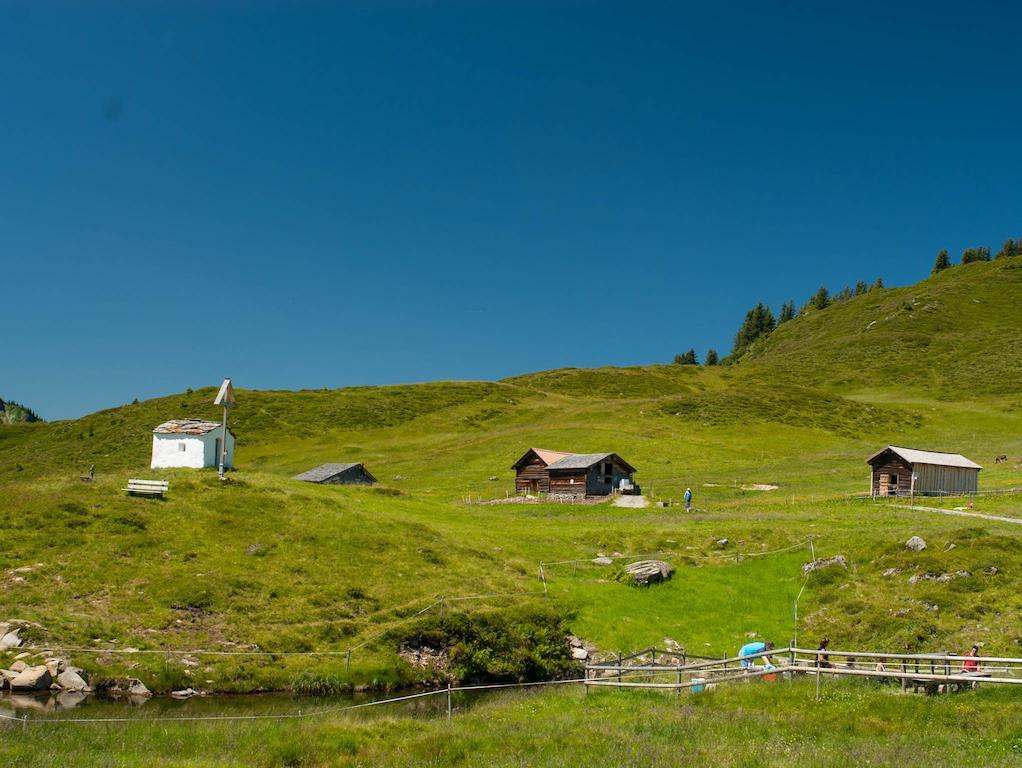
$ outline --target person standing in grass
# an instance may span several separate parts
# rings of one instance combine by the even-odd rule
[[[687,488],[685,492],[684,497],[685,509],[687,513],[691,509],[692,493],[691,488]]]
[[[748,643],[739,649],[740,667],[744,670],[750,670],[755,668],[755,660],[746,658],[745,657],[751,656],[773,650],[774,646],[772,641],[768,640],[764,642],[756,642]],[[769,654],[761,657],[768,668],[774,666]]]

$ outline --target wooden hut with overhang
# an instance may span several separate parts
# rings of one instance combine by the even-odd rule
[[[550,489],[547,467],[552,463],[572,455],[570,453],[538,448],[530,448],[512,467],[516,472],[515,490],[520,493],[549,493]]]
[[[868,457],[867,462],[871,467],[871,496],[950,495],[975,493],[978,489],[978,473],[983,467],[959,454],[928,451],[893,446],[889,446]]]
[[[622,488],[622,481],[629,490],[633,489],[632,476],[637,470],[615,453],[577,454],[531,448],[512,466],[516,471],[516,491],[528,493],[545,493],[558,496],[593,496],[608,495]]]
[[[362,463],[327,463],[296,476],[292,479],[313,483],[339,485],[372,485],[377,482],[376,478],[366,470]]]

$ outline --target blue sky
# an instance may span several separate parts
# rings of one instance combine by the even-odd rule
[[[836,289],[862,278],[903,285],[926,276],[935,253],[1022,236],[1022,64],[1015,39],[1022,15],[1008,4],[732,3],[392,3],[268,3],[4,4],[0,9],[0,61],[5,77],[0,113],[0,257],[3,267],[0,397],[23,401],[51,420],[232,378],[247,388],[312,388],[443,379],[487,379],[554,367],[665,362],[689,347],[726,351],[745,310],[758,301],[802,303],[820,284]]]

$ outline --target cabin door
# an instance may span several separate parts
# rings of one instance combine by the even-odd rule
[[[881,473],[879,480],[879,496],[889,496],[889,489],[890,477],[889,473]]]
[[[214,444],[214,461],[213,466],[218,467],[220,462],[221,454],[221,438],[217,437]]]
[[[539,491],[539,483],[538,479],[530,479],[530,492],[533,494],[537,494]]]

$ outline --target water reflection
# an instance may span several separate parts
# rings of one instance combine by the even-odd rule
[[[355,704],[363,704],[395,697],[401,693],[354,694],[346,696],[318,697],[277,694],[216,695],[177,699],[168,696],[108,698],[91,693],[66,692],[6,693],[0,694],[0,712],[10,715],[53,718],[96,717],[137,717],[141,719],[168,717],[193,717],[309,714],[323,710],[335,710]],[[377,715],[419,717],[447,716],[447,692],[442,692],[436,695],[353,710],[352,714],[362,718]],[[452,704],[455,710],[466,710],[482,700],[497,695],[509,695],[510,691],[491,692],[475,691],[452,694]]]

